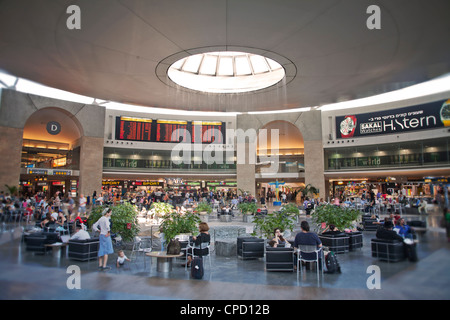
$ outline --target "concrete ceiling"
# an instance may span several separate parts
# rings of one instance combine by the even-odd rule
[[[322,0],[318,1],[304,0],[165,0],[78,0],[2,0],[0,4],[0,68],[9,73],[53,87],[96,98],[153,107],[211,111],[233,111],[244,112],[309,107],[369,96],[425,81],[450,71],[450,21],[448,17],[450,1],[446,0]],[[220,50],[247,51],[277,58],[289,68],[289,78],[269,90],[247,94],[219,95],[189,92],[172,85],[165,79],[164,70],[168,61],[194,53]],[[70,4],[77,4],[81,10],[81,30],[68,30],[66,23],[70,15],[66,11]],[[365,24],[371,15],[365,12],[370,5],[378,5],[381,10],[381,29],[369,30]]]

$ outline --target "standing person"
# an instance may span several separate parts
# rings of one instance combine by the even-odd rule
[[[446,206],[443,210],[443,223],[446,230],[446,234],[448,242],[450,242],[450,214],[447,207]]]
[[[86,207],[87,201],[83,194],[81,194],[79,200],[79,215],[83,214],[84,216],[86,213]]]
[[[114,253],[110,232],[110,218],[112,210],[110,208],[106,208],[103,212],[103,215],[92,227],[94,231],[100,231],[100,241],[98,254],[99,260],[99,269],[107,270],[112,268],[107,267],[108,255]]]

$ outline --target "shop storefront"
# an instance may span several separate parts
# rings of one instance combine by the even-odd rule
[[[50,197],[54,196],[58,192],[62,195],[66,196],[69,195],[73,197],[77,197],[78,187],[78,178],[73,170],[53,169],[49,169],[27,168],[25,173],[21,175],[20,188],[20,192],[25,195],[32,195],[39,192],[46,194]]]

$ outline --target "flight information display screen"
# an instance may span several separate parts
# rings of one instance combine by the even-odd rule
[[[192,143],[214,143],[223,144],[225,140],[224,137],[225,130],[224,129],[224,125],[222,122],[202,121],[192,121]]]
[[[211,143],[224,144],[226,140],[225,137],[225,123],[220,121],[194,121],[176,120],[150,119],[122,116],[116,118],[116,140],[123,140],[149,142],[176,143],[182,142],[201,143]]]
[[[156,142],[172,142],[179,143],[177,142],[187,141],[187,133],[188,127],[187,129],[188,121],[164,120],[156,120]]]
[[[126,117],[120,117],[118,123],[118,137],[115,137],[119,140],[144,141],[151,141],[152,127],[152,119],[146,119]]]

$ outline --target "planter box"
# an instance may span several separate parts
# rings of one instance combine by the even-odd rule
[[[201,222],[207,222],[205,223],[209,222],[209,215],[203,215],[201,214],[199,215]]]
[[[255,216],[251,215],[244,214],[243,217],[243,222],[250,223],[252,223],[254,218],[254,217]]]
[[[232,220],[232,216],[230,215],[220,215],[220,221],[223,222],[231,222]]]

